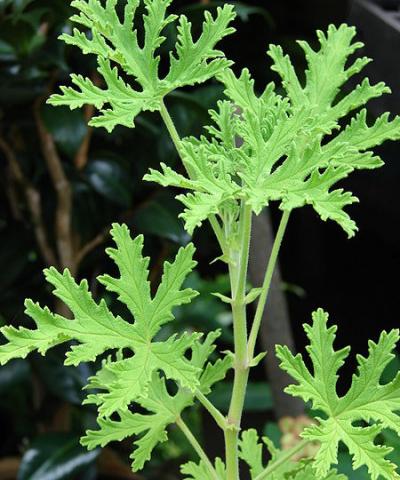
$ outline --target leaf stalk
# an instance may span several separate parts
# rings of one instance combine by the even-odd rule
[[[261,294],[260,294],[248,342],[247,352],[250,363],[254,356],[255,347],[261,323],[262,317],[266,303],[272,280],[273,275],[284,235],[290,215],[290,211],[285,210],[282,215],[280,223],[274,242],[269,259],[262,287]]]
[[[177,425],[181,430],[185,436],[207,468],[213,480],[220,480],[215,470],[208,457],[199,443],[189,428],[180,416],[176,420]]]

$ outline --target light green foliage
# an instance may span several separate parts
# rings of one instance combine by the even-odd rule
[[[200,337],[196,334],[185,334],[180,337],[173,336],[164,342],[152,341],[163,324],[172,320],[172,308],[188,302],[198,293],[190,289],[181,289],[182,283],[195,264],[192,258],[194,249],[192,244],[180,249],[173,264],[166,263],[161,284],[155,296],[151,298],[148,277],[148,258],[142,257],[143,236],[131,239],[127,226],[113,225],[112,236],[118,248],[108,249],[108,253],[119,267],[120,279],[102,275],[99,280],[109,290],[118,294],[121,301],[125,303],[136,319],[133,325],[112,314],[103,299],[98,305],[91,297],[86,280],[77,285],[67,270],[62,274],[51,268],[46,271],[46,278],[55,287],[54,294],[68,305],[75,318],[70,320],[54,314],[30,300],[26,300],[26,313],[33,318],[37,326],[36,331],[23,328],[3,327],[2,332],[10,343],[0,347],[0,364],[4,363],[12,358],[25,357],[30,351],[37,350],[43,354],[51,347],[68,340],[77,339],[81,345],[73,346],[67,354],[66,365],[77,365],[81,362],[92,360],[110,348],[116,349],[129,348],[135,355],[109,363],[96,375],[96,388],[102,387],[107,392],[89,395],[87,401],[98,404],[100,416],[108,416],[119,410],[126,410],[131,402],[145,393],[154,371],[163,371],[166,376],[193,390],[198,386],[198,369],[187,361],[184,354]]]
[[[250,429],[242,432],[239,447],[239,454],[241,459],[249,466],[251,477],[254,480],[265,470],[264,451],[264,446],[266,446],[270,457],[270,463],[278,461],[286,451],[278,450],[268,438],[263,436],[261,444],[258,434],[255,429]],[[284,461],[276,470],[265,476],[266,479],[275,480],[346,480],[346,476],[337,473],[336,470],[331,470],[322,476],[316,477],[312,465],[309,461],[296,462],[289,460]]]
[[[189,303],[198,293],[181,285],[195,266],[193,244],[180,249],[172,263],[165,262],[160,285],[152,296],[149,280],[149,259],[143,256],[143,236],[132,239],[126,226],[114,225],[111,233],[116,246],[106,251],[119,269],[119,276],[102,275],[97,279],[125,305],[133,318],[126,320],[113,314],[103,298],[98,304],[91,296],[85,279],[78,285],[66,269],[62,274],[53,268],[45,270],[46,279],[54,288],[54,294],[69,307],[73,319],[65,318],[27,299],[26,312],[37,326],[33,329],[7,326],[0,329],[7,342],[0,346],[0,365],[38,350],[43,356],[49,349],[64,342],[75,340],[66,356],[66,366],[102,359],[102,366],[89,381],[87,402],[98,407],[98,429],[88,431],[82,441],[90,450],[134,435],[133,470],[142,469],[158,443],[167,440],[169,424],[176,423],[200,457],[198,463],[189,462],[180,469],[186,480],[239,480],[239,458],[248,465],[253,480],[346,480],[331,467],[337,463],[339,441],[345,444],[353,457],[354,469],[366,464],[372,480],[399,478],[395,466],[386,457],[391,449],[376,443],[378,434],[388,428],[400,435],[400,372],[391,383],[381,384],[381,377],[399,338],[399,331],[383,332],[378,343],[370,342],[368,357],[358,356],[358,370],[346,395],[340,398],[335,390],[339,371],[350,349],[333,350],[336,327],[327,328],[327,315],[321,309],[313,314],[313,325],[305,327],[310,343],[307,349],[314,369],[310,372],[300,355],[295,356],[285,347],[276,348],[282,366],[298,383],[286,389],[323,413],[318,423],[305,429],[303,438],[321,445],[314,458],[295,462],[292,455],[305,448],[303,443],[288,452],[276,449],[266,437],[261,443],[255,429],[239,433],[249,371],[265,354],[254,355],[254,348],[279,249],[290,211],[309,203],[322,218],[336,221],[351,237],[358,227],[343,209],[358,199],[334,185],[355,170],[379,168],[384,162],[370,150],[386,140],[400,139],[400,117],[389,120],[388,113],[369,123],[365,108],[352,115],[370,100],[390,91],[382,82],[372,86],[366,78],[349,93],[342,87],[370,61],[366,58],[348,59],[362,44],[353,41],[356,29],[345,25],[329,27],[327,34],[318,31],[319,48],[315,51],[305,42],[299,42],[305,54],[307,65],[304,82],[299,79],[289,58],[278,45],[269,48],[273,69],[282,79],[283,95],[270,83],[260,95],[255,92],[254,82],[246,69],[237,77],[229,68],[232,64],[215,45],[234,30],[229,26],[235,15],[230,4],[217,9],[215,19],[207,11],[200,35],[194,40],[187,17],[167,14],[171,0],[72,0],[77,12],[71,19],[82,28],[61,36],[65,42],[97,56],[99,81],[72,74],[72,87],[61,87],[62,94],[52,95],[49,103],[77,108],[89,103],[101,111],[90,123],[111,130],[117,125],[132,126],[139,111],[160,111],[187,173],[180,174],[163,163],[160,171],[151,170],[144,179],[187,190],[177,197],[185,207],[182,217],[189,233],[210,218],[225,261],[229,263],[231,296],[215,294],[232,306],[235,351],[210,361],[219,332],[210,332],[202,342],[200,334],[187,332],[160,340],[162,327],[174,319],[173,308]],[[201,138],[180,139],[162,99],[172,90],[216,77],[224,84],[226,98],[210,113],[213,124]],[[277,201],[284,212],[262,286],[246,291],[252,212],[258,213],[272,201]],[[197,397],[225,434],[226,458],[210,460],[180,415]],[[234,367],[234,387],[227,419],[207,398],[214,384],[222,380],[230,367]],[[166,26],[177,25],[177,44],[169,59],[169,69],[162,79],[159,74],[160,51]],[[246,305],[259,299],[254,321],[248,321]]]
[[[348,347],[335,351],[333,345],[335,339],[336,327],[327,327],[328,315],[320,309],[313,314],[313,324],[304,327],[310,342],[307,348],[313,367],[313,373],[307,368],[300,354],[293,356],[287,347],[277,346],[277,354],[281,362],[281,367],[289,373],[299,384],[287,387],[287,392],[306,401],[311,401],[314,408],[323,412],[327,418],[319,418],[319,424],[306,428],[302,436],[311,440],[321,442],[321,446],[315,458],[313,465],[318,476],[326,475],[332,464],[337,464],[338,443],[342,442],[347,446],[353,458],[353,465],[355,469],[363,465],[367,466],[372,480],[376,480],[380,476],[388,480],[398,478],[395,465],[385,458],[392,449],[375,443],[376,437],[383,429],[388,428],[400,435],[400,419],[396,412],[400,411],[400,372],[392,382],[381,385],[380,380],[384,369],[394,357],[393,352],[399,339],[399,331],[383,332],[377,344],[370,340],[368,357],[357,355],[358,370],[346,395],[340,398],[336,391],[338,372],[349,352]],[[360,426],[359,421],[370,423],[370,426]]]
[[[318,31],[320,47],[316,52],[305,42],[299,42],[305,53],[308,66],[304,87],[297,76],[289,57],[283,54],[281,47],[272,45],[268,53],[274,62],[272,67],[281,77],[286,96],[276,93],[274,85],[270,83],[260,96],[254,92],[254,82],[245,68],[238,79],[229,68],[218,75],[225,87],[226,101],[219,102],[218,110],[210,113],[215,126],[208,127],[210,139],[203,137],[199,140],[190,138],[183,141],[182,154],[190,179],[180,176],[163,164],[161,172],[152,171],[144,179],[191,190],[189,194],[178,196],[186,208],[182,216],[189,233],[211,215],[219,213],[223,219],[226,208],[232,211],[232,202],[243,200],[257,213],[272,200],[280,201],[280,208],[287,211],[310,203],[323,220],[330,219],[336,221],[351,237],[358,228],[343,208],[358,200],[351,194],[340,189],[332,190],[335,184],[356,169],[373,169],[382,166],[382,160],[369,150],[387,139],[400,139],[400,117],[390,121],[387,114],[382,115],[369,127],[366,122],[366,109],[355,115],[346,126],[342,118],[374,98],[390,91],[383,83],[370,85],[367,79],[347,95],[342,89],[346,81],[366,65],[370,59],[358,58],[352,64],[347,58],[363,45],[353,41],[355,29],[342,24],[339,28],[330,25],[327,34]],[[241,147],[236,146],[239,138]]]
[[[259,442],[259,437],[257,432],[254,428],[243,432],[241,438],[241,440],[239,445],[240,457],[250,468],[251,478],[253,479],[263,471],[265,467],[263,460],[263,444]]]
[[[113,315],[103,299],[98,305],[90,296],[86,280],[77,285],[67,270],[62,275],[53,268],[46,270],[46,278],[55,287],[54,294],[68,305],[74,316],[72,320],[54,314],[30,300],[26,300],[26,312],[35,321],[37,328],[33,330],[23,328],[3,327],[1,331],[10,343],[0,346],[0,365],[13,358],[24,357],[34,349],[43,354],[51,347],[72,339],[79,341],[79,345],[72,346],[66,357],[66,365],[77,365],[81,362],[94,360],[97,356],[110,349],[117,349],[116,358],[109,356],[86,388],[99,390],[88,396],[85,402],[98,405],[100,430],[87,432],[87,436],[83,438],[83,444],[91,448],[133,435],[142,435],[136,443],[137,448],[133,455],[133,469],[141,469],[157,443],[167,438],[166,427],[177,420],[182,410],[192,404],[195,389],[208,396],[213,384],[223,379],[232,362],[228,356],[208,364],[207,360],[215,348],[214,343],[220,332],[211,332],[203,343],[199,342],[199,334],[184,334],[180,337],[174,335],[163,342],[152,341],[162,326],[173,319],[172,308],[189,302],[198,292],[181,288],[183,282],[196,263],[192,260],[194,249],[192,244],[180,249],[173,264],[166,262],[161,282],[155,295],[151,297],[148,270],[149,259],[142,256],[143,236],[132,239],[126,226],[114,224],[111,234],[117,246],[106,250],[118,267],[120,275],[117,279],[106,274],[97,278],[108,290],[117,294],[120,301],[127,306],[135,320],[133,324]],[[176,381],[180,387],[175,396],[168,393],[165,377]],[[133,401],[151,413],[148,414],[132,413],[127,409]],[[130,349],[133,355],[123,359],[122,348]],[[110,416],[117,411],[121,421],[110,420]],[[190,361],[184,356],[188,349],[192,351]]]
[[[103,299],[98,305],[90,295],[86,280],[77,285],[67,270],[62,275],[53,268],[46,270],[46,278],[55,287],[54,294],[66,303],[75,317],[71,320],[53,313],[30,300],[26,300],[26,312],[35,321],[37,328],[33,330],[6,326],[1,331],[9,342],[0,347],[0,365],[13,358],[24,357],[30,352],[36,350],[42,354],[55,345],[73,339],[78,341],[80,345],[74,345],[67,354],[66,365],[73,365],[92,360],[107,350],[127,348],[134,354],[123,359],[120,352],[114,360],[110,357],[91,381],[89,387],[100,389],[100,393],[90,394],[85,402],[98,404],[100,417],[108,417],[116,411],[125,419],[123,432],[140,433],[149,428],[150,432],[145,438],[154,442],[158,435],[159,430],[175,418],[167,415],[169,404],[180,410],[191,403],[196,388],[208,394],[213,383],[223,378],[231,362],[229,358],[205,365],[208,356],[213,350],[213,342],[218,334],[210,334],[202,345],[198,344],[199,334],[174,335],[163,342],[152,341],[164,323],[173,320],[172,309],[176,306],[189,302],[197,293],[190,289],[181,289],[182,283],[195,264],[192,258],[194,249],[192,244],[180,249],[173,264],[166,262],[161,282],[156,294],[151,297],[148,279],[148,258],[142,256],[143,240],[142,235],[132,239],[126,226],[114,224],[112,234],[117,247],[106,250],[119,268],[120,275],[118,279],[107,275],[98,278],[109,290],[118,294],[120,300],[125,303],[135,319],[134,323],[129,323],[111,313]],[[165,408],[137,426],[138,416],[133,416],[133,427],[127,420],[133,415],[128,412],[128,406],[135,401],[151,411],[157,411],[155,404],[158,396]],[[179,395],[168,403],[164,381],[159,372],[176,381],[186,393]],[[152,447],[143,445],[143,440],[136,465],[142,465]],[[103,433],[93,434],[100,444],[107,443],[113,429],[109,429]],[[192,360],[188,360],[184,354],[192,348]],[[104,419],[102,425],[115,424]]]
[[[235,16],[232,5],[227,5],[218,9],[215,19],[206,11],[202,33],[195,41],[192,36],[191,24],[184,15],[178,16],[166,13],[173,0],[126,0],[106,0],[105,5],[99,0],[74,0],[71,5],[79,11],[70,19],[92,33],[89,35],[75,27],[72,35],[64,34],[60,38],[67,43],[79,47],[84,54],[95,54],[98,60],[98,71],[105,84],[105,88],[100,87],[88,78],[73,74],[70,76],[74,87],[61,87],[62,94],[53,95],[48,103],[55,105],[68,105],[71,109],[80,107],[85,104],[93,104],[101,113],[90,121],[91,125],[105,128],[111,132],[116,125],[132,126],[137,113],[146,110],[153,111],[160,110],[163,99],[168,93],[180,87],[203,82],[213,77],[231,64],[215,46],[220,40],[235,31],[229,25]],[[177,39],[176,52],[170,52],[170,70],[164,78],[160,78],[158,70],[160,60],[158,49],[164,42],[163,30],[170,24],[177,22]],[[136,83],[135,89],[127,84],[120,76],[123,71]],[[139,23],[137,10],[141,3],[145,5],[146,12]],[[138,40],[138,32],[133,23],[144,30],[143,45]],[[124,5],[123,21],[117,13]]]
[[[210,480],[210,475],[208,470],[204,462],[200,461],[199,465],[193,462],[189,462],[185,464],[181,467],[181,473],[185,476],[183,480]],[[226,478],[226,473],[224,464],[220,458],[216,458],[215,463],[215,469],[218,479],[222,480]]]
[[[308,462],[302,467],[296,470],[293,474],[288,476],[286,480],[317,480],[318,477],[316,477],[312,465]],[[323,480],[347,480],[347,476],[340,474],[335,470],[331,470],[327,475],[323,477]]]
[[[135,400],[141,407],[149,412],[147,414],[118,411],[120,421],[99,418],[100,429],[95,431],[88,431],[86,436],[82,440],[83,445],[91,449],[100,446],[104,446],[112,441],[120,440],[133,435],[141,435],[140,439],[135,442],[136,448],[132,455],[134,471],[140,470],[146,461],[150,459],[153,448],[160,442],[167,440],[167,433],[166,428],[169,424],[174,423],[184,409],[193,403],[193,393],[181,385],[177,393],[172,396],[169,392],[164,378],[160,377],[158,373],[153,373],[153,378],[149,385],[146,396],[140,396]],[[190,365],[197,370],[198,390],[207,395],[211,390],[213,384],[223,379],[231,365],[231,359],[227,356],[212,363],[206,361],[215,349],[214,343],[221,332],[210,332],[203,343],[197,342],[193,345]],[[98,376],[113,374],[108,368],[108,363],[105,363]],[[96,376],[88,387],[98,388]]]

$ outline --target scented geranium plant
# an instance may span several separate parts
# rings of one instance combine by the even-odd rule
[[[354,41],[355,29],[346,25],[330,26],[326,33],[318,32],[318,49],[300,41],[308,65],[303,79],[299,79],[289,58],[279,46],[270,45],[268,54],[283,86],[278,91],[272,82],[259,95],[247,69],[238,76],[231,70],[231,63],[215,45],[234,30],[230,25],[236,14],[228,3],[213,16],[206,11],[202,31],[194,40],[188,18],[166,13],[172,0],[106,0],[74,0],[74,33],[61,35],[63,41],[97,57],[100,83],[78,75],[71,75],[71,86],[61,88],[62,93],[51,96],[50,104],[79,108],[88,103],[99,109],[91,124],[112,131],[117,124],[133,128],[136,115],[146,110],[160,113],[180,157],[185,174],[164,164],[146,174],[145,180],[176,188],[184,208],[181,215],[190,234],[203,223],[209,221],[221,250],[220,261],[225,262],[231,281],[231,296],[217,295],[232,307],[235,351],[215,353],[219,331],[158,336],[164,325],[174,321],[174,307],[190,302],[198,293],[182,284],[195,266],[193,243],[180,249],[172,263],[166,262],[159,287],[153,295],[149,281],[149,259],[143,256],[143,236],[133,236],[126,225],[114,225],[111,232],[115,246],[106,250],[119,269],[118,276],[102,275],[97,279],[127,307],[128,319],[113,314],[104,300],[94,301],[85,279],[78,284],[67,270],[45,269],[46,280],[54,287],[54,294],[69,307],[73,318],[65,318],[27,299],[26,312],[36,324],[36,329],[6,327],[1,328],[6,341],[0,348],[0,364],[36,351],[43,354],[56,345],[74,340],[65,360],[66,366],[102,359],[102,367],[89,381],[86,403],[94,404],[98,412],[98,429],[87,431],[81,442],[90,449],[133,436],[132,470],[141,470],[159,442],[167,441],[169,425],[176,424],[199,455],[198,463],[190,462],[181,467],[182,478],[198,480],[238,480],[247,467],[252,479],[345,480],[334,468],[338,461],[338,445],[343,442],[352,457],[354,469],[365,465],[372,480],[400,478],[388,455],[391,449],[378,443],[380,434],[386,428],[400,434],[400,374],[389,383],[381,382],[382,373],[392,357],[400,332],[383,332],[377,342],[370,341],[367,356],[358,356],[358,366],[346,395],[337,395],[338,372],[349,353],[349,348],[334,350],[336,326],[328,326],[328,314],[319,308],[304,327],[309,341],[306,362],[300,353],[295,356],[284,346],[276,346],[282,368],[294,378],[286,393],[302,398],[320,413],[315,423],[303,430],[301,442],[290,450],[277,450],[268,438],[260,439],[255,429],[241,430],[241,421],[247,383],[251,370],[265,355],[256,351],[257,336],[278,254],[291,211],[309,204],[323,220],[335,221],[351,238],[358,229],[344,209],[358,199],[335,185],[355,170],[380,168],[384,162],[370,150],[384,141],[400,139],[400,118],[389,119],[388,113],[368,124],[365,103],[390,91],[383,83],[372,85],[366,78],[351,90],[341,88],[371,60],[364,58],[349,59],[363,44]],[[207,81],[213,77],[224,85],[225,97],[210,114],[210,124],[200,138],[180,138],[163,99],[176,89]],[[263,284],[247,291],[247,277],[252,216],[259,213],[272,202],[278,202],[282,215]],[[224,432],[225,458],[210,458],[184,421],[184,410],[199,401]],[[223,379],[232,368],[234,377],[229,413],[225,416],[207,399],[215,384]],[[165,40],[163,33],[169,24],[176,24],[177,46],[170,54],[168,72],[160,77],[158,49]],[[312,456],[295,461],[308,444],[313,444]],[[253,317],[249,305],[257,302]],[[144,33],[138,40],[137,27]]]

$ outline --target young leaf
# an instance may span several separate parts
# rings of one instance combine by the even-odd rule
[[[193,462],[189,462],[181,466],[181,473],[190,476],[185,476],[183,480],[210,480],[210,476],[209,471],[203,461],[200,461],[199,464]],[[226,478],[226,472],[225,465],[221,459],[217,457],[215,461],[215,470],[218,478],[222,480]]]
[[[259,441],[259,437],[257,432],[254,428],[243,432],[240,441],[239,448],[240,458],[248,464],[250,468],[251,478],[254,479],[258,475],[264,470],[263,459],[263,445]]]
[[[232,63],[224,58],[224,54],[219,50],[215,49],[215,45],[226,36],[234,33],[235,29],[229,26],[235,17],[234,9],[233,5],[225,4],[223,8],[217,7],[217,15],[214,20],[210,13],[206,9],[202,32],[199,38],[194,43],[191,32],[191,24],[184,15],[181,15],[178,22],[178,38],[176,51],[176,55],[171,54],[170,61],[170,70],[165,79],[166,83],[171,85],[171,89],[203,82],[213,77]]]
[[[263,443],[260,442],[258,434],[254,429],[243,431],[239,444],[239,457],[249,466],[251,477],[253,480],[259,477],[266,468],[264,465],[264,446],[266,446],[271,458],[267,466],[273,465],[281,456],[285,454],[285,450],[277,450],[271,441],[267,437],[262,439]],[[291,460],[286,460],[265,476],[264,479],[277,480],[310,480],[315,478],[315,473],[312,467],[312,461],[295,462]],[[332,470],[318,478],[318,480],[346,480],[346,476],[337,474],[336,470]]]
[[[313,315],[313,324],[303,326],[311,343],[307,348],[313,367],[313,373],[307,368],[300,354],[293,356],[287,347],[277,346],[277,355],[281,361],[281,367],[295,379],[298,384],[289,386],[286,391],[291,394],[312,402],[314,408],[321,410],[328,418],[319,418],[319,424],[306,428],[302,437],[322,443],[313,463],[317,475],[326,475],[331,465],[337,463],[338,443],[342,442],[347,446],[353,458],[354,469],[366,464],[372,480],[376,480],[379,476],[392,480],[399,477],[395,465],[385,458],[392,448],[374,444],[376,437],[386,427],[400,434],[399,417],[397,413],[400,409],[400,373],[392,382],[381,385],[380,380],[385,367],[393,358],[393,351],[400,337],[398,330],[382,333],[378,343],[369,342],[369,355],[365,357],[358,355],[358,371],[353,377],[352,384],[346,395],[340,398],[336,391],[338,372],[349,352],[348,347],[335,352],[333,344],[337,327],[327,327],[328,315],[320,308]],[[373,425],[365,427],[354,425],[360,420]]]
[[[95,54],[98,60],[98,71],[105,84],[105,88],[101,88],[94,84],[92,80],[75,75],[70,76],[74,87],[61,87],[61,94],[54,94],[48,102],[54,105],[68,105],[71,109],[80,107],[85,103],[94,105],[101,113],[92,119],[90,124],[97,127],[104,127],[111,132],[116,125],[134,127],[134,120],[138,113],[145,110],[153,111],[161,109],[163,98],[174,89],[208,80],[232,64],[215,47],[220,40],[234,31],[229,25],[235,17],[233,7],[228,4],[218,8],[216,17],[212,18],[210,12],[205,12],[205,19],[200,37],[194,42],[190,23],[185,16],[168,15],[167,10],[173,0],[143,0],[146,11],[142,19],[144,34],[143,46],[139,44],[137,32],[133,24],[138,22],[137,9],[141,0],[127,0],[122,20],[117,12],[118,7],[126,2],[107,1],[104,6],[100,0],[74,0],[71,5],[79,12],[70,19],[90,30],[89,36],[75,28],[72,35],[63,34],[60,38],[68,44],[79,47],[84,54]],[[170,54],[170,70],[164,78],[160,78],[158,69],[160,61],[157,51],[165,39],[162,33],[166,26],[178,20],[178,39],[175,53]],[[121,72],[127,73],[138,87],[134,89],[121,79]]]
[[[87,401],[98,405],[100,416],[109,416],[116,411],[126,411],[130,403],[145,395],[154,372],[161,371],[169,378],[192,391],[199,386],[199,369],[186,359],[185,354],[198,340],[199,334],[172,336],[164,342],[152,341],[162,326],[173,319],[172,308],[189,302],[198,293],[190,289],[181,289],[182,283],[195,265],[193,258],[194,248],[192,244],[180,249],[173,263],[165,263],[161,283],[154,297],[151,297],[148,279],[148,259],[142,256],[143,240],[142,235],[132,239],[126,226],[114,224],[111,232],[117,248],[106,251],[119,267],[120,275],[118,279],[106,275],[98,278],[110,291],[115,292],[132,313],[136,322],[132,324],[112,314],[103,299],[98,305],[91,297],[86,280],[77,285],[67,270],[62,274],[51,268],[46,271],[46,279],[55,287],[54,294],[69,307],[75,318],[71,320],[52,313],[29,300],[26,303],[26,312],[36,323],[36,329],[4,327],[0,330],[9,342],[0,347],[0,365],[13,358],[24,357],[30,352],[36,350],[43,354],[50,348],[68,340],[77,340],[80,345],[73,345],[67,354],[66,365],[73,365],[92,360],[107,350],[128,348],[134,355],[107,362],[93,380],[104,392],[89,395]]]
[[[287,480],[315,480],[315,472],[312,466],[312,462],[309,462],[297,470],[294,474],[287,477]],[[339,474],[336,470],[331,470],[327,475],[323,477],[323,480],[348,480],[347,476],[343,474]]]

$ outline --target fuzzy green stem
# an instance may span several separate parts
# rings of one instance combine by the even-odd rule
[[[197,440],[194,436],[191,431],[180,416],[176,421],[177,426],[179,427],[191,445],[207,468],[211,476],[212,480],[220,480],[213,466],[208,457]]]
[[[161,101],[161,105],[160,112],[162,118],[178,153],[182,160],[183,161],[182,157],[181,146],[180,144],[181,140],[177,130],[173,121],[163,101]]]
[[[256,476],[254,480],[263,480],[265,479],[282,465],[288,461],[297,453],[303,450],[310,441],[309,439],[304,439],[292,448],[284,452],[277,460],[273,462],[264,470],[260,474]]]
[[[274,242],[271,252],[262,288],[252,326],[249,338],[247,350],[249,361],[253,360],[255,347],[261,323],[263,313],[270,288],[273,274],[276,264],[279,252],[290,215],[290,211],[285,210],[282,215],[280,223]]]
[[[240,250],[235,254],[229,270],[231,282],[232,296],[232,308],[234,332],[235,359],[234,364],[234,382],[230,406],[228,416],[228,427],[225,431],[226,465],[227,480],[239,480],[238,438],[246,391],[249,373],[249,364],[247,354],[247,327],[245,295],[250,244],[252,212],[251,207],[243,204],[239,221],[240,241]]]
[[[227,426],[227,421],[225,417],[223,415],[207,398],[204,394],[197,390],[195,394],[196,397],[204,407],[214,419],[218,426],[223,430],[225,430]]]

